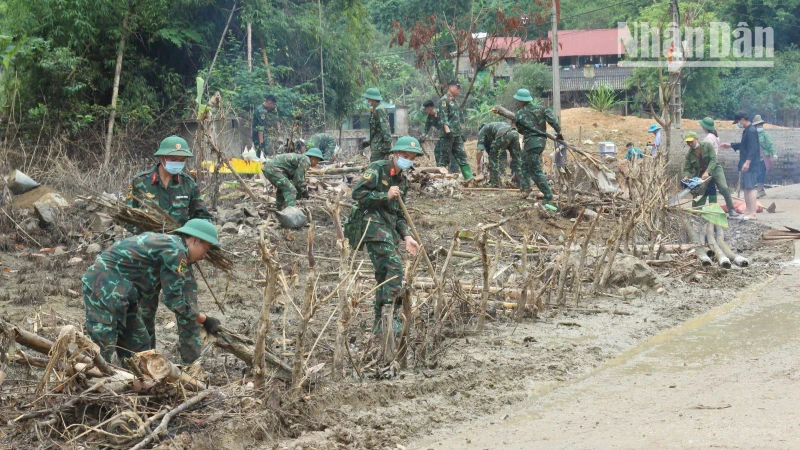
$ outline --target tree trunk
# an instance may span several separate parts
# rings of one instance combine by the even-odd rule
[[[128,20],[129,14],[125,14],[121,29],[121,34],[117,56],[110,109],[110,114],[105,145],[104,162],[104,167],[109,165],[111,157],[111,148],[113,136],[119,87],[123,60],[127,34]]]

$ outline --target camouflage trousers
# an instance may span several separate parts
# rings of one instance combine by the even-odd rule
[[[448,167],[448,171],[452,173],[460,173],[460,168],[456,166],[455,159],[451,158],[450,154],[445,152],[446,142],[444,137],[441,137],[437,142],[434,148],[434,154],[437,167]]]
[[[534,147],[522,152],[522,167],[520,180],[532,180],[541,193],[544,195],[544,201],[552,200],[553,196],[546,177],[543,171],[542,156],[545,147]],[[524,181],[520,181],[521,186]]]
[[[399,308],[402,304],[401,294],[403,293],[403,284],[404,270],[402,261],[398,253],[396,244],[385,242],[368,242],[364,244],[374,268],[376,281],[379,285],[388,279],[395,277],[376,290],[374,309],[376,321],[380,321],[381,311],[382,306],[393,304],[395,309]]]
[[[377,161],[390,159],[391,151],[391,147],[385,148],[381,148],[371,147],[370,154],[370,163]]]
[[[87,334],[100,348],[101,354],[106,361],[111,362],[111,358],[116,353],[121,364],[134,353],[151,349],[150,337],[139,313],[138,304],[129,300],[126,292],[127,288],[118,285],[109,286],[105,289],[97,289],[104,280],[93,277],[88,279],[84,275],[83,284],[83,296],[85,308],[86,320],[85,328]]]
[[[269,139],[265,139],[263,143],[258,143],[258,138],[257,136],[253,138],[254,148],[256,152],[256,157],[259,158],[263,155],[265,156],[274,156],[270,151]]]
[[[289,206],[295,206],[297,197],[297,189],[293,184],[281,171],[264,168],[263,173],[267,179],[276,189],[276,199],[277,209],[281,210]]]
[[[495,187],[499,187],[501,179],[501,175],[505,170],[505,166],[507,159],[506,151],[510,152],[511,162],[511,170],[514,177],[518,180],[519,188],[525,190],[530,189],[530,182],[528,178],[521,175],[521,154],[519,142],[519,134],[515,130],[511,130],[498,136],[492,142],[488,154],[490,179],[489,185]]]
[[[437,165],[440,167],[449,167],[449,171],[452,173],[460,173],[460,167],[468,165],[466,153],[464,147],[464,143],[463,136],[459,135],[450,134],[446,135],[441,138],[440,142],[444,142],[441,153],[442,157],[441,162]]]

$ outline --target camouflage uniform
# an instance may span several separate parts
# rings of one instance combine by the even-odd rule
[[[406,177],[401,173],[395,174],[390,162],[385,160],[371,163],[354,187],[352,197],[356,202],[364,224],[369,223],[363,241],[375,271],[375,281],[379,284],[393,277],[397,277],[377,289],[374,308],[376,320],[380,321],[381,307],[386,304],[393,304],[396,310],[402,303],[400,296],[403,290],[403,279],[404,275],[403,264],[397,250],[397,243],[411,234],[398,200],[388,200],[388,189],[393,186],[399,186],[403,199],[408,189]]]
[[[442,152],[442,163],[437,165],[441,167],[450,166],[448,170],[452,173],[458,173],[461,167],[468,165],[466,154],[464,147],[464,137],[461,125],[461,112],[456,102],[446,93],[441,99],[437,113],[443,130],[445,125],[449,127],[451,133],[444,133],[443,138],[444,142]]]
[[[309,149],[314,147],[319,148],[323,155],[325,160],[328,161],[333,157],[334,151],[337,145],[336,139],[328,133],[319,133],[312,136],[309,140],[307,146]]]
[[[179,338],[179,353],[184,364],[189,364],[199,357],[202,346],[199,332],[201,325],[196,322],[198,316],[197,301],[197,288],[188,259],[188,249],[183,236],[146,232],[117,242],[100,255],[82,278],[87,334],[100,346],[103,357],[110,361],[115,350],[121,362],[135,352],[151,349],[151,337],[138,311],[139,301],[144,298],[157,297],[157,290],[164,285],[163,301],[165,306],[175,313]]]
[[[448,165],[450,160],[449,155],[446,162],[442,162],[444,157],[443,152],[445,141],[443,137],[443,129],[437,113],[433,115],[427,115],[422,132],[424,137],[429,133],[431,129],[438,130],[438,140],[435,145],[434,150],[434,154],[436,165],[443,167]]]
[[[275,156],[263,164],[262,171],[264,175],[276,189],[276,198],[277,208],[281,210],[289,206],[295,206],[297,196],[300,195],[300,198],[306,198],[307,194],[305,179],[306,172],[310,166],[310,161],[308,157],[302,154],[290,153]]]
[[[391,129],[389,124],[388,115],[384,107],[378,104],[371,113],[369,125],[370,129],[369,134],[369,140],[371,149],[370,156],[370,162],[388,159],[392,145]]]
[[[501,172],[504,167],[503,158],[508,150],[511,156],[511,164],[512,172],[519,181],[520,185],[520,189],[530,189],[528,177],[520,176],[521,160],[519,138],[518,132],[505,122],[493,122],[486,125],[480,129],[477,144],[477,150],[482,151],[488,151],[490,179],[489,184],[495,187],[500,186]]]
[[[517,129],[523,136],[523,144],[522,159],[523,163],[522,174],[523,178],[532,178],[537,187],[544,196],[544,200],[552,200],[552,193],[542,169],[542,156],[547,140],[545,133],[548,122],[557,133],[561,132],[560,124],[551,109],[529,103],[517,110],[515,120]]]
[[[706,171],[712,179],[711,183],[715,184],[717,189],[724,198],[728,211],[734,211],[734,205],[722,166],[717,159],[716,151],[710,142],[704,141],[700,143],[700,155],[698,156],[692,148],[686,154],[682,167],[681,173],[683,178],[701,177]],[[705,205],[705,195],[697,203],[692,206]],[[711,190],[707,186],[707,193]],[[716,197],[716,191],[714,191],[714,197]],[[714,198],[709,202],[715,202]]]
[[[267,156],[271,155],[269,148],[268,130],[269,128],[269,112],[265,106],[262,104],[256,108],[252,122],[252,138],[256,152],[258,158],[263,154]],[[259,131],[263,132],[263,136],[264,140],[263,144],[259,143],[258,134]]]
[[[171,217],[180,226],[184,225],[188,220],[196,218],[207,220],[213,223],[214,219],[207,209],[198,186],[192,178],[183,172],[172,176],[170,182],[166,187],[162,184],[158,171],[158,164],[151,170],[138,173],[131,181],[126,199],[127,206],[147,211],[147,203],[157,206]],[[152,349],[156,349],[155,319],[159,301],[160,285],[157,281],[155,286],[147,295],[143,295],[138,302],[140,311],[139,313],[150,336]],[[139,233],[135,227],[128,227],[132,233]],[[144,205],[140,204],[139,200],[144,201]],[[189,276],[194,277],[190,270]]]

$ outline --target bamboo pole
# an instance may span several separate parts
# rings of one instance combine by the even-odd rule
[[[314,231],[315,225],[310,213],[306,212],[309,224],[307,254],[309,264],[309,268],[306,278],[306,286],[304,300],[298,324],[298,329],[296,337],[295,348],[294,362],[292,370],[292,389],[295,394],[298,393],[304,380],[303,371],[303,365],[305,349],[305,342],[308,324],[313,315],[316,285],[317,280],[315,266],[316,266],[313,253],[314,249]]]
[[[441,295],[439,294],[440,286],[436,276],[436,272],[428,256],[418,232],[402,198],[400,195],[397,199],[410,228],[412,235],[419,245],[419,251],[423,252],[422,255],[425,261],[434,283],[436,291],[435,296],[435,302],[434,311],[438,311],[440,313],[442,308],[441,301]]]
[[[258,334],[255,348],[253,354],[253,358],[251,362],[255,379],[254,382],[256,389],[263,389],[266,372],[264,356],[266,343],[266,337],[270,327],[270,310],[275,298],[275,286],[277,282],[277,265],[272,256],[270,249],[264,236],[264,228],[260,229],[260,248],[261,254],[265,267],[265,288],[264,286],[262,305],[258,325]]]
[[[521,269],[521,273],[523,284],[521,296],[519,302],[519,307],[515,314],[515,319],[519,322],[523,317],[525,308],[527,303],[528,291],[528,286],[529,282],[528,277],[528,272],[527,261],[528,257],[527,253],[528,243],[528,236],[526,233],[523,237],[522,248]]]
[[[481,253],[483,288],[480,309],[477,321],[477,330],[480,334],[484,329],[484,325],[489,292],[490,288],[489,283],[489,259],[487,251],[487,232],[483,230],[479,242]]]
[[[336,338],[334,348],[333,361],[334,373],[336,378],[341,378],[344,372],[344,356],[346,348],[349,344],[347,338],[352,312],[348,296],[349,286],[343,285],[340,289],[338,294],[339,300],[339,312],[340,316],[337,322]],[[343,234],[343,230],[341,224],[340,204],[336,201],[330,202],[332,211],[331,216],[334,223],[334,227],[340,256],[338,276],[342,279],[345,277],[350,277],[350,269],[349,265],[350,253],[350,248],[348,243]]]

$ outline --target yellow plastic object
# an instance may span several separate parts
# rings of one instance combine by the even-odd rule
[[[231,158],[230,161],[231,165],[238,174],[256,174],[261,173],[262,167],[262,163],[255,161],[247,161],[237,158]],[[215,161],[207,160],[202,162],[202,167],[212,173],[213,173],[216,165]],[[222,164],[219,169],[219,173],[226,174],[230,174],[231,172],[226,165]]]

